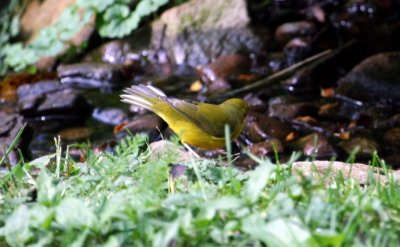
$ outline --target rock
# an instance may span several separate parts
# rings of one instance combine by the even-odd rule
[[[313,23],[305,21],[299,21],[297,22],[285,23],[279,26],[278,27],[275,32],[275,40],[281,44],[285,44],[290,40],[293,38],[298,37],[311,37],[316,31],[316,27]]]
[[[38,105],[46,98],[46,94],[50,94],[56,91],[66,89],[66,87],[62,85],[57,81],[51,80],[53,81],[43,81],[32,84],[20,86],[17,91],[18,99],[18,108],[21,113],[27,116],[31,115],[35,115],[35,112],[37,112]]]
[[[122,110],[118,108],[107,108],[101,109],[97,108],[93,110],[92,116],[93,118],[100,121],[101,122],[112,125],[116,125],[121,123],[127,120],[127,116],[125,112]]]
[[[24,121],[22,116],[17,114],[12,114],[0,112],[0,157],[4,156],[6,151],[16,137],[19,130],[23,127]],[[27,126],[21,136],[14,148],[20,149],[24,153],[26,153],[27,147],[32,137],[31,128]],[[9,162],[13,165],[15,165],[15,160],[10,160],[13,162]]]
[[[64,65],[60,65],[57,69],[58,76],[61,82],[61,83],[86,88],[101,87],[99,88],[106,87],[122,86],[125,84],[129,77],[126,73],[125,75],[124,67],[119,65],[106,64],[86,63],[78,63],[76,64]]]
[[[342,37],[349,38],[356,38],[368,44],[368,48],[371,52],[376,53],[380,51],[397,50],[399,49],[400,39],[398,32],[398,27],[397,23],[399,19],[398,15],[400,8],[397,1],[376,1],[365,0],[361,1],[346,1],[344,7],[330,15],[330,22],[334,29],[341,33]],[[380,6],[378,5],[386,5],[386,7]]]
[[[31,44],[42,29],[57,22],[67,8],[74,4],[77,0],[61,0],[57,1],[51,0],[32,0],[27,3],[25,10],[22,14],[20,21],[21,35],[27,44]],[[93,19],[81,27],[76,26],[73,28],[81,28],[75,35],[65,41],[64,47],[58,56],[63,54],[72,46],[78,46],[89,39],[94,29],[95,20]],[[37,62],[36,65],[39,70],[47,70],[55,64],[56,57],[45,57]]]
[[[150,113],[152,114],[148,114],[136,117],[136,118],[126,123],[121,123],[123,124],[117,125],[114,129],[114,133],[118,136],[121,134],[126,134],[126,130],[133,134],[140,133],[145,133],[149,134],[150,138],[154,138],[155,136],[159,136],[161,130],[162,131],[163,130],[165,126],[165,122],[159,117],[155,114]]]
[[[384,183],[388,183],[388,178],[380,174],[384,174],[384,171],[380,170],[374,170],[371,166],[364,164],[359,163],[355,163],[351,164],[342,162],[334,161],[317,161],[310,162],[306,161],[302,162],[294,162],[292,165],[292,171],[299,174],[316,178],[320,178],[323,177],[328,179],[324,180],[327,184],[332,184],[334,178],[340,175],[347,179],[353,179],[357,182],[361,184],[370,184],[370,177],[373,176],[375,180]],[[394,179],[396,180],[400,179],[400,172],[394,172],[393,175]]]
[[[252,61],[248,56],[237,54],[231,54],[229,55],[221,56],[217,58],[214,62],[203,66],[199,66],[198,69],[199,74],[202,81],[206,86],[208,92],[215,93],[225,92],[231,88],[230,79],[236,80],[240,74],[244,73],[248,73],[251,67]]]
[[[0,83],[0,101],[12,101],[16,100],[17,92],[17,88],[18,90],[20,86],[27,84],[33,84],[36,82],[46,80],[52,80],[56,79],[56,75],[53,73],[41,73],[33,74],[25,73],[21,73],[19,74],[15,74],[7,75]]]
[[[274,154],[275,152],[280,153],[283,151],[283,147],[282,142],[277,139],[273,138],[274,139],[269,139],[265,141],[256,143],[250,147],[250,152],[259,157],[263,157],[270,154]]]
[[[339,145],[347,154],[351,154],[356,148],[359,151],[355,154],[359,157],[366,158],[371,157],[372,154],[378,151],[379,147],[377,143],[374,141],[370,139],[363,137],[354,137],[349,140],[340,142]]]
[[[310,45],[304,40],[300,38],[294,38],[287,43],[284,48],[284,53],[287,65],[290,66],[302,61],[304,59],[308,56],[310,50],[312,49]]]
[[[101,62],[113,64],[124,64],[127,60],[127,58],[131,52],[131,48],[130,44],[126,41],[122,40],[115,40],[108,42],[95,49],[89,53],[83,58],[83,62],[88,63],[96,63]]]
[[[90,111],[90,106],[86,100],[80,95],[78,91],[71,89],[65,89],[67,90],[58,91],[46,95],[45,100],[37,107],[38,114],[43,115],[59,114],[66,115],[75,115],[85,117]]]
[[[129,71],[142,72],[143,67],[147,68],[149,61],[148,57],[153,52],[146,50],[140,50],[140,52],[134,52],[131,47],[132,47],[131,42],[127,40],[113,40],[104,44],[88,53],[81,61],[82,63],[87,64],[97,64],[102,63],[118,65],[122,65],[123,69]],[[146,67],[141,65],[146,64]]]
[[[58,132],[58,136],[59,135],[61,139],[72,141],[80,140],[88,138],[91,134],[92,132],[89,128],[85,127],[72,127],[74,128],[70,128],[64,129]]]
[[[337,89],[337,93],[355,99],[371,103],[372,102],[395,106],[400,106],[400,52],[391,52],[389,53],[382,53],[369,57],[361,62],[355,67],[343,78],[338,83],[339,85]]]
[[[399,152],[391,154],[390,154],[381,158],[386,161],[384,162],[393,168],[393,169],[397,169],[399,172],[400,166],[400,156]],[[398,151],[400,151],[399,149]]]
[[[313,116],[317,114],[318,109],[313,104],[306,102],[296,102],[295,98],[293,101],[289,100],[289,97],[285,97],[277,98],[279,97],[270,99],[269,104],[268,114],[270,117],[274,117],[286,120],[291,120],[297,117],[302,116]]]
[[[160,19],[152,23],[152,47],[158,47],[163,33],[164,26],[166,26],[164,39],[162,45],[167,51],[170,57],[178,64],[186,63],[193,66],[201,64],[207,64],[213,59],[220,56],[240,52],[259,52],[262,48],[262,43],[258,37],[248,28],[249,20],[245,0],[233,0],[229,1],[219,0],[209,0],[199,1],[193,0],[170,9],[161,14]]]
[[[374,122],[373,127],[376,128],[387,129],[392,128],[396,126],[400,126],[400,113],[397,113],[388,117],[385,117],[385,119],[378,119],[378,120]]]
[[[91,110],[91,107],[85,99],[80,94],[79,90],[68,88],[57,81],[43,81],[34,84],[30,84],[19,87],[17,91],[18,99],[18,106],[19,110],[24,116],[31,117],[43,117],[53,115],[71,116],[71,115],[83,118],[87,116]]]
[[[283,141],[292,130],[290,126],[275,118],[272,118],[262,114],[251,112],[247,117],[245,121],[245,125],[244,132],[249,135],[251,141],[256,142],[260,142],[268,139],[269,138],[276,138]]]
[[[325,136],[318,134],[314,133],[301,138],[292,144],[295,149],[300,150],[304,153],[304,155],[317,158],[331,158],[338,155],[334,149]]]
[[[388,144],[396,147],[400,147],[400,127],[398,127],[390,129],[385,132],[383,137],[385,145],[386,144]]]
[[[336,86],[337,81],[343,73],[348,71],[355,65],[361,61],[367,55],[363,46],[357,42],[351,41],[340,47],[319,61],[296,73],[287,80],[281,81],[284,88],[292,93],[310,97],[311,94],[320,95],[320,88],[328,88]]]
[[[258,96],[252,93],[250,93],[246,95],[245,94],[244,99],[248,105],[250,110],[255,111],[261,112],[267,110],[267,105],[265,101],[266,100],[264,100]]]

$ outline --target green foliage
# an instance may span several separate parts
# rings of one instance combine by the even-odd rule
[[[139,23],[142,18],[156,11],[159,7],[168,3],[168,0],[141,0],[137,5],[134,11],[130,11],[129,7],[125,4],[115,4],[102,13],[99,20],[99,32],[101,36],[106,37],[114,38],[118,37],[119,38],[129,34],[135,29],[139,26]]]
[[[67,46],[72,46],[67,42],[70,39],[86,25],[94,19],[96,20],[96,28],[102,37],[111,38],[120,38],[129,34],[138,27],[141,20],[168,2],[168,0],[140,0],[132,10],[130,5],[132,1],[122,0],[77,0],[76,3],[66,8],[57,21],[52,25],[42,29],[34,40],[25,46],[22,42],[11,42],[11,37],[16,37],[19,33],[19,11],[21,8],[20,0],[13,0],[5,11],[2,12],[0,27],[0,75],[4,75],[7,70],[11,69],[15,71],[23,70],[32,65],[41,58],[49,56],[54,56],[65,50]],[[17,11],[17,15],[13,13]]]
[[[372,179],[368,185],[361,186],[350,179],[345,180],[340,177],[327,180],[304,178],[291,173],[290,165],[274,165],[270,161],[252,157],[260,164],[254,171],[242,172],[213,160],[194,159],[180,164],[187,167],[185,174],[173,180],[170,175],[171,164],[176,164],[179,151],[167,147],[164,154],[157,158],[147,147],[145,135],[127,137],[118,144],[113,153],[95,155],[90,148],[81,145],[87,161],[81,164],[61,155],[60,144],[56,140],[56,153],[13,168],[0,179],[0,197],[0,246],[73,246],[257,246],[398,246],[400,239],[400,187],[398,181],[391,180],[384,185]],[[375,167],[380,164],[380,159],[373,159]],[[174,190],[169,190],[172,183]]]

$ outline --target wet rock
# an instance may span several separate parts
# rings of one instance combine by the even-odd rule
[[[23,116],[16,114],[11,114],[0,112],[0,157],[3,157],[5,154],[5,152],[9,147],[15,138],[16,138],[17,134],[24,124]],[[23,151],[23,153],[26,153],[28,144],[31,139],[31,129],[28,125],[22,134],[15,147]],[[12,165],[15,165],[15,162],[11,162]]]
[[[267,110],[267,106],[266,101],[257,96],[252,93],[248,93],[244,98],[244,99],[247,103],[250,109],[250,110],[255,111],[261,112]]]
[[[397,152],[383,157],[383,158],[387,164],[393,168],[398,170],[400,167],[400,156],[399,152]],[[399,149],[398,151],[400,151]]]
[[[129,73],[123,69],[125,68],[119,65],[105,64],[77,63],[79,64],[62,65],[57,68],[58,76],[62,84],[74,85],[85,88],[102,87],[106,87],[123,86],[126,82],[129,77]]]
[[[88,138],[91,134],[92,132],[89,128],[85,127],[76,127],[72,128],[64,129],[58,132],[58,136],[59,135],[61,139],[69,140],[70,141],[74,141]]]
[[[343,78],[339,82],[337,93],[355,99],[367,102],[371,102],[380,103],[388,105],[400,105],[400,52],[392,52],[390,53],[382,53],[369,57],[361,62],[355,67]]]
[[[107,153],[112,153],[115,151],[115,147],[118,146],[118,142],[115,140],[111,140],[104,142],[94,148],[93,150],[96,154]],[[81,160],[83,160],[82,162],[86,161],[84,160],[82,150],[75,150],[76,154],[76,155],[80,155],[82,157]]]
[[[325,136],[318,134],[314,133],[301,138],[292,144],[295,149],[298,150],[302,150],[303,154],[307,156],[318,158],[330,158],[336,156],[337,156],[337,154],[335,150],[329,142],[327,138]]]
[[[132,40],[115,40],[105,43],[99,47],[88,53],[81,61],[82,63],[89,64],[99,64],[104,63],[108,64],[121,65],[121,67],[124,71],[128,71],[142,73],[145,68],[146,70],[149,66],[149,63],[156,63],[156,61],[153,61],[153,57],[156,56],[157,51],[146,50],[148,45],[146,42],[146,49],[142,48],[139,52],[134,52],[139,50],[134,45],[134,44],[138,38],[134,35],[143,35],[140,33],[136,33],[139,31],[135,31],[132,35],[137,39]],[[130,47],[135,47],[135,51]]]
[[[154,114],[147,114],[145,115],[139,116],[129,122],[118,125],[114,128],[114,133],[118,136],[123,135],[127,133],[127,129],[130,133],[136,134],[134,133],[145,133],[149,134],[150,138],[151,139],[157,136],[159,136],[160,131],[164,130],[165,124],[165,123],[161,118]]]
[[[342,73],[348,71],[355,65],[361,61],[366,55],[364,47],[358,43],[352,41],[337,49],[326,57],[298,72],[286,80],[282,81],[282,84],[285,89],[292,93],[308,96],[313,95],[318,95],[321,88],[329,88],[335,86],[338,79],[344,74]]]
[[[283,69],[287,66],[285,61],[285,57],[283,53],[281,52],[271,52],[266,55],[267,65],[267,72],[271,73],[275,73]],[[262,74],[268,74],[265,72],[263,73],[259,73]]]
[[[358,149],[357,156],[365,158],[371,157],[372,154],[378,151],[379,147],[379,145],[374,141],[370,139],[363,137],[354,137],[349,140],[340,142],[339,145],[347,154],[351,154],[356,149]]]
[[[285,45],[284,50],[300,48],[307,48],[309,45],[307,41],[301,38],[294,38],[291,40]]]
[[[283,51],[286,59],[286,64],[289,66],[293,65],[298,62],[302,61],[305,57],[306,58],[309,53],[311,49],[311,47],[307,41],[303,39],[299,38],[295,38],[291,40],[285,45],[285,46]]]
[[[43,115],[59,114],[66,115],[71,115],[86,116],[90,111],[90,106],[84,98],[80,95],[78,91],[71,89],[65,89],[67,90],[57,91],[46,95],[45,100],[37,107],[38,114]]]
[[[116,125],[121,123],[127,120],[127,116],[125,112],[122,110],[118,108],[109,108],[101,109],[97,108],[93,110],[92,116],[93,118],[100,121],[101,122],[112,125]]]
[[[259,157],[267,156],[268,155],[276,153],[274,152],[280,153],[283,151],[283,147],[282,142],[275,138],[271,139],[269,139],[265,141],[256,143],[250,147],[250,152],[254,154]]]
[[[269,138],[276,138],[283,141],[292,130],[290,126],[275,118],[272,118],[262,114],[251,112],[247,117],[245,121],[245,125],[244,132],[250,137],[251,141],[256,142],[260,142],[265,140]]]
[[[132,51],[130,45],[127,41],[121,40],[113,40],[115,41],[108,42],[96,49],[91,52],[83,58],[83,62],[89,63],[98,62],[102,61],[102,62],[114,64],[124,64],[127,60]]]
[[[258,37],[247,27],[250,21],[248,15],[246,5],[246,1],[242,0],[225,1],[223,0],[209,0],[199,1],[193,0],[186,3],[169,9],[162,14],[159,19],[152,24],[152,41],[153,47],[157,47],[160,42],[164,27],[166,24],[165,36],[163,46],[167,51],[170,57],[178,64],[187,63],[193,66],[209,63],[212,59],[220,56],[240,52],[259,52],[262,48],[262,43]]]
[[[21,35],[27,44],[32,43],[42,29],[54,23],[61,17],[65,10],[75,3],[76,0],[62,0],[58,1],[46,0],[35,0],[27,2],[24,12],[22,13],[20,21]],[[94,17],[89,22],[81,25],[73,25],[68,28],[79,31],[76,34],[66,40],[63,48],[57,56],[63,54],[72,46],[78,46],[89,39],[94,29]],[[36,67],[40,70],[47,70],[53,66],[56,60],[56,56],[52,57],[46,57],[40,60],[36,63]],[[72,30],[67,30],[65,31],[69,32]]]
[[[400,127],[395,127],[397,128],[393,128],[386,131],[383,136],[384,142],[386,144],[391,145],[396,147],[400,147]]]
[[[296,37],[309,37],[316,32],[316,27],[313,23],[305,21],[300,21],[298,22],[284,23],[277,28],[275,32],[275,40],[281,44],[285,44],[290,40]]]
[[[374,53],[384,50],[395,50],[399,49],[399,42],[400,40],[397,32],[398,28],[398,15],[400,8],[397,1],[361,1],[354,0],[350,1],[346,1],[345,7],[340,11],[334,12],[330,17],[330,21],[335,29],[340,32],[343,37],[350,38],[356,38],[368,44],[368,49]]]
[[[277,97],[270,100],[269,103],[268,115],[271,117],[274,117],[287,120],[291,120],[297,117],[302,116],[314,116],[318,112],[317,108],[313,104],[305,102],[297,102],[296,98],[282,97]]]
[[[338,113],[337,115],[339,108],[340,110],[340,106],[338,102],[331,102],[327,103],[320,105],[318,112],[318,115],[322,117],[327,118],[337,119]]]
[[[18,97],[18,110],[25,116],[31,118],[38,118],[44,121],[51,120],[59,120],[66,124],[66,123],[75,119],[82,119],[88,116],[92,108],[78,90],[69,88],[61,84],[57,81],[43,81],[38,83],[20,86],[17,91]]]
[[[57,81],[51,80],[53,81],[43,81],[33,84],[28,85],[24,85],[18,88],[17,92],[18,98],[18,103],[19,111],[26,115],[36,110],[37,106],[46,98],[46,94],[50,94],[56,91],[68,88],[64,86]]]
[[[396,126],[400,126],[400,114],[395,114],[389,117],[384,118],[386,119],[375,119],[374,124],[373,122],[373,127],[376,128],[387,129],[392,128]]]
[[[6,100],[7,101],[12,101],[16,99],[17,93],[17,89],[21,86],[27,84],[33,84],[36,82],[44,80],[51,80],[56,79],[56,75],[53,73],[42,73],[32,74],[26,73],[22,73],[20,74],[15,74],[7,75],[0,83],[0,101]]]
[[[326,119],[330,119],[334,121],[342,120],[351,121],[356,121],[361,118],[367,117],[372,115],[372,112],[369,112],[368,109],[364,109],[361,107],[348,102],[340,101],[333,101],[335,102],[325,104],[320,106],[320,108],[318,111],[318,115],[323,118]]]
[[[248,56],[237,54],[232,54],[219,57],[212,63],[203,66],[199,66],[198,69],[199,74],[202,81],[206,86],[208,92],[216,93],[220,92],[224,92],[230,89],[231,87],[230,79],[237,80],[239,75],[243,73],[248,73],[251,67],[252,60]]]
[[[32,156],[32,158],[36,158],[42,156],[47,155],[50,153],[54,153],[55,151],[55,147],[54,142],[55,132],[41,132],[41,131],[38,127],[40,127],[44,125],[46,125],[46,129],[47,127],[48,129],[47,124],[40,123],[42,124],[37,127],[37,126],[35,126],[30,123],[35,132],[35,133],[29,145],[29,150]]]

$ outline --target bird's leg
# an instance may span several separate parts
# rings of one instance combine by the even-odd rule
[[[186,147],[189,152],[193,155],[195,156],[193,157],[200,158],[200,154],[199,156],[190,146],[185,143],[183,143],[183,146]]]

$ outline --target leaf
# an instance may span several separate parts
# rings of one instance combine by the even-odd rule
[[[264,162],[263,162],[253,171],[252,171],[250,176],[248,180],[245,185],[245,187],[243,191],[244,195],[243,196],[248,199],[251,203],[253,203],[257,201],[262,191],[267,184],[269,178],[273,170],[273,169],[272,165],[269,165]]]
[[[60,228],[67,229],[86,227],[94,226],[96,222],[96,218],[92,210],[88,208],[82,200],[75,198],[66,198],[56,207],[56,221],[59,225]]]
[[[100,219],[99,221],[100,225],[103,225],[119,212],[125,209],[124,205],[128,204],[127,203],[126,195],[120,193],[115,195],[108,199],[104,207],[99,215]]]
[[[308,246],[312,247],[314,246],[318,246],[317,242],[313,238],[311,234],[303,224],[296,220],[281,219],[277,219],[273,221],[266,224],[267,232],[281,244],[275,246]],[[274,246],[271,244],[265,243],[270,246]]]
[[[292,220],[279,218],[267,223],[263,219],[260,214],[253,214],[243,220],[242,225],[242,230],[253,238],[259,240],[263,242],[269,247],[293,246],[310,247],[317,247],[319,246],[311,234],[304,225],[303,225],[297,220]]]
[[[238,208],[242,206],[243,204],[243,202],[238,198],[231,196],[225,196],[220,198],[219,198],[208,203],[207,203],[205,207],[216,210],[230,210]]]
[[[77,5],[82,8],[87,9],[92,8],[96,9],[97,12],[102,12],[115,2],[115,0],[94,0],[90,1],[86,0],[77,0]]]
[[[43,203],[49,205],[53,202],[56,197],[58,193],[58,190],[56,186],[53,182],[53,180],[51,176],[50,176],[45,168],[43,168],[40,173],[37,180],[38,201]]]
[[[49,164],[51,159],[53,159],[55,156],[55,154],[50,154],[52,155],[45,155],[38,158],[34,160],[29,162],[30,165],[39,168],[43,168]]]
[[[20,30],[20,17],[21,16],[17,15],[13,17],[10,25],[10,33],[11,37],[14,37],[18,35]]]
[[[163,230],[157,233],[153,239],[153,246],[162,247],[166,246],[165,247],[169,246],[171,241],[177,236],[179,228],[179,222],[180,221],[176,220],[172,222],[170,222],[165,226]]]
[[[3,229],[6,241],[11,246],[24,246],[24,243],[27,242],[32,235],[31,231],[29,229],[29,211],[27,205],[22,205],[15,209],[14,211],[6,220],[4,229]]]
[[[327,230],[318,228],[313,234],[315,238],[321,247],[341,247],[344,239],[344,235],[331,230]]]

